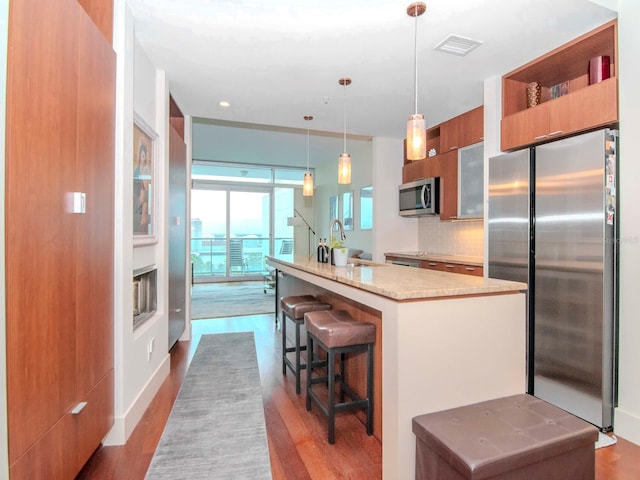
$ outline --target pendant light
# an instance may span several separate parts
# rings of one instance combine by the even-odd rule
[[[351,84],[351,79],[347,77],[339,78],[339,84],[344,87],[344,136],[343,153],[339,156],[338,165],[338,184],[351,184],[351,158],[350,154],[346,153],[346,121],[347,117],[346,100],[346,87]]]
[[[306,171],[304,175],[303,186],[303,196],[313,196],[313,178],[309,166],[309,128],[307,125],[307,167]],[[309,121],[313,120],[313,116],[307,115],[303,117],[305,121],[309,122]]]
[[[418,71],[417,66],[417,18],[426,11],[426,4],[421,2],[417,2],[407,6],[407,14],[415,18],[414,33],[414,113],[409,116],[407,124],[407,132],[406,147],[408,160],[417,160],[426,158],[426,129],[424,116],[418,113],[417,100]]]

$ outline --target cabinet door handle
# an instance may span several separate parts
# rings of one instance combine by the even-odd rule
[[[553,132],[552,132],[547,135],[552,136],[554,136],[560,134],[564,133],[563,132],[562,130],[558,130]]]
[[[451,265],[447,264],[445,267],[448,269],[454,269],[455,267],[455,265]]]
[[[453,150],[458,149],[458,146],[451,146],[449,149],[449,150]]]
[[[437,263],[428,263],[428,265],[434,267],[438,265]]]
[[[548,137],[550,135],[545,134],[543,135],[541,135],[534,137],[534,140],[540,140]]]
[[[465,270],[468,271],[475,271],[475,268],[473,267],[465,267]]]
[[[88,402],[80,402],[71,410],[71,414],[76,415],[77,415],[86,407],[87,403]]]

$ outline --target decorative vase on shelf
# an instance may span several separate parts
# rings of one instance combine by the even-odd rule
[[[333,255],[334,265],[337,267],[344,267],[347,265],[348,255],[348,248],[344,247],[336,248],[332,249]]]
[[[534,107],[540,103],[541,92],[541,88],[538,82],[531,82],[527,84],[527,108]]]

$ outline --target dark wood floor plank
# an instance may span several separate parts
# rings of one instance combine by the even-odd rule
[[[382,450],[380,442],[374,437],[367,436],[361,419],[348,412],[337,416],[335,445],[328,445],[326,423],[316,407],[312,412],[306,412],[304,395],[295,395],[294,377],[290,372],[286,377],[282,376],[280,353],[280,333],[274,329],[274,316],[266,315],[194,321],[194,339],[190,342],[178,342],[171,352],[171,371],[125,446],[99,447],[76,480],[143,480],[147,469],[183,380],[200,335],[204,333],[220,333],[236,331],[254,331],[256,342],[273,476],[274,480],[380,479],[382,470]],[[596,480],[640,480],[640,447],[619,437],[616,445],[596,450]]]

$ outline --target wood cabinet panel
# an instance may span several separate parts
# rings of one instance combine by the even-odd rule
[[[88,393],[82,400],[87,402],[87,406],[77,415],[71,415],[74,427],[73,438],[77,443],[74,462],[76,471],[74,475],[78,472],[91,456],[109,431],[113,424],[114,414],[114,372],[112,368]]]
[[[66,73],[75,71],[77,58],[76,12],[67,1],[23,1],[10,3],[10,20],[7,81],[6,190],[5,230],[6,254],[7,391],[10,464],[14,462],[70,408],[75,397],[74,379],[75,349],[68,344],[75,335],[75,324],[58,319],[75,318],[73,293],[75,286],[75,218],[67,209],[65,193],[75,191],[76,76]],[[35,82],[43,87],[34,89]]]
[[[549,127],[549,104],[545,103],[527,110],[503,118],[501,122],[501,150],[506,151],[521,146],[530,145],[542,140],[550,132]]]
[[[618,121],[616,65],[617,51],[617,21],[614,20],[597,28],[505,75],[502,84],[503,116],[501,126],[501,149],[506,151],[546,142],[599,127],[614,124]],[[589,59],[599,55],[606,55],[611,58],[611,78],[589,86],[588,70]],[[527,84],[534,81],[538,82],[542,92],[541,99],[543,103],[528,109],[525,100]],[[552,87],[567,81],[569,93],[557,98],[551,98]]]
[[[440,138],[441,154],[453,150],[482,141],[483,137],[484,109],[482,105],[446,121],[440,125]]]
[[[479,266],[467,265],[461,265],[460,273],[476,276],[483,276],[483,267]]]
[[[480,106],[467,112],[462,115],[462,123],[460,133],[460,147],[471,145],[483,141],[484,137],[484,106]]]
[[[425,177],[424,170],[425,164],[425,160],[416,160],[418,161],[413,161],[404,165],[402,171],[402,183],[408,183]]]
[[[91,452],[95,450],[113,422],[113,358],[113,253],[115,56],[109,44],[75,0],[27,0],[10,3],[7,87],[6,203],[5,242],[6,246],[7,340],[7,387],[10,478],[73,478]],[[101,390],[108,413],[89,405],[81,417],[100,426],[78,428],[79,416],[68,413],[101,381],[111,382]],[[72,213],[70,193],[86,193],[86,213]],[[86,458],[79,464],[81,451]]]
[[[76,416],[68,412],[54,425],[19,459],[12,465],[10,470],[11,480],[58,479],[70,479],[75,477],[77,473],[91,456],[104,437],[113,422],[113,370],[82,400],[87,402],[85,409]]]
[[[430,260],[421,260],[420,263],[420,268],[430,269],[433,270],[440,271],[444,271],[445,269],[445,265],[443,262],[439,262]]]
[[[444,154],[460,147],[460,133],[462,126],[462,120],[460,116],[456,116],[440,124],[440,139],[441,153]]]
[[[77,221],[76,282],[75,289],[76,297],[76,394],[79,398],[84,395],[113,368],[113,229],[114,207],[115,71],[115,54],[110,45],[87,17],[81,17],[79,35],[81,48],[78,55],[77,150],[77,189],[86,193],[87,214],[75,215]]]
[[[169,292],[168,296],[169,316],[169,334],[168,351],[172,347],[185,330],[186,322],[186,272],[187,232],[186,227],[187,223],[186,192],[187,187],[186,146],[180,134],[171,125],[169,129],[170,159],[169,184],[169,214],[167,219],[169,243],[168,247],[169,265]],[[175,219],[182,219],[180,222]]]
[[[411,162],[403,166],[403,183],[406,183],[425,178],[437,177],[441,175],[440,156],[433,157]]]
[[[579,132],[599,126],[609,125],[616,122],[618,118],[617,77],[609,79],[576,91],[553,101],[549,116],[549,132]]]

